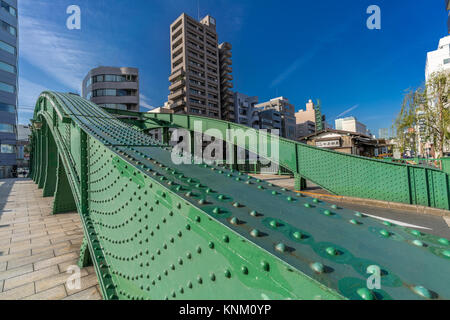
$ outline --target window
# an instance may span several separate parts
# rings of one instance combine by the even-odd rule
[[[1,49],[10,53],[14,55],[16,55],[16,51],[15,47],[12,46],[6,43],[7,42],[0,41],[0,49]]]
[[[13,145],[5,144],[1,144],[0,151],[2,153],[7,153],[12,154],[10,153],[15,153],[15,146]]]
[[[5,31],[9,32],[11,35],[16,36],[17,33],[16,28],[3,21],[1,21],[1,28]]]
[[[448,59],[444,59],[443,63],[446,64],[450,63],[450,58],[446,58]]]
[[[129,82],[136,81],[136,76],[134,75],[97,75],[92,78],[92,82],[96,83],[97,82]]]
[[[15,74],[16,74],[16,67],[7,63],[0,61],[0,70],[1,70]]]
[[[1,82],[0,83],[0,90],[12,93],[15,93],[15,86]]]
[[[16,9],[4,1],[1,1],[1,8],[13,16],[16,17],[17,15]]]
[[[7,133],[14,133],[14,126],[10,124],[4,124],[0,123],[0,132]]]
[[[0,112],[4,112],[15,113],[16,109],[14,105],[12,105],[0,103]]]

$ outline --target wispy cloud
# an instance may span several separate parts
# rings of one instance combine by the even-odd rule
[[[80,90],[82,80],[88,69],[94,65],[94,55],[83,49],[90,47],[77,38],[77,36],[70,33],[59,31],[62,28],[46,21],[39,20],[26,13],[22,12],[20,28],[21,35],[20,40],[20,53],[22,58],[32,65],[66,86],[71,89],[76,91]]]
[[[339,36],[347,30],[349,26],[349,22],[348,24],[341,25],[341,27],[336,29],[325,37],[317,40],[314,45],[307,49],[301,56],[296,59],[279,75],[272,81],[269,87],[274,88],[287,79],[296,71],[309,62],[324,48],[328,45],[339,40]]]
[[[359,104],[358,104],[356,105],[355,105],[348,109],[344,111],[340,114],[337,117],[336,115],[336,119],[341,117],[345,115],[358,108],[359,106]]]
[[[141,93],[139,97],[140,99],[140,106],[143,108],[151,110],[156,108],[149,103],[151,103],[149,98],[142,94]]]
[[[319,50],[319,46],[311,49],[302,56],[297,59],[284,71],[277,77],[274,79],[270,85],[270,89],[275,87],[288,78],[293,73],[312,59],[313,59]]]

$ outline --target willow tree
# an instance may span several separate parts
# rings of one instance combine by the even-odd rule
[[[449,145],[450,130],[450,71],[440,71],[432,74],[429,78],[426,84],[426,91],[427,103],[423,109],[423,113],[424,121],[426,122],[427,134],[426,138],[434,144],[436,152],[437,158],[443,157],[444,151],[444,147]]]
[[[450,139],[450,110],[449,106],[450,98],[450,71],[441,71],[431,74],[426,84],[415,89],[411,89],[407,91],[404,97],[401,110],[394,122],[394,126],[397,131],[397,139],[402,153],[408,149],[416,151],[416,141],[420,138],[421,143],[433,143],[437,159],[443,156],[445,146],[449,146]]]
[[[426,101],[425,92],[425,86],[420,86],[422,87],[407,90],[403,98],[401,109],[394,123],[394,128],[397,133],[396,139],[398,144],[399,149],[402,154],[406,151],[409,150],[416,152],[416,133],[419,121],[418,111]]]

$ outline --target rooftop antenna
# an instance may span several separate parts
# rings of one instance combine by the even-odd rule
[[[200,0],[197,0],[198,7],[197,5],[198,9],[198,20],[200,20]]]

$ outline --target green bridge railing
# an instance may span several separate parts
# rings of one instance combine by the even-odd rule
[[[296,175],[298,190],[302,184],[300,179],[306,179],[335,194],[353,197],[364,198],[418,205],[450,210],[450,182],[449,175],[444,171],[436,169],[396,163],[390,163],[385,161],[341,153],[311,146],[279,137],[279,159],[267,157]],[[111,113],[135,118],[127,121],[142,129],[176,127],[195,131],[194,122],[202,123],[202,133],[213,128],[221,133],[215,137],[225,137],[226,141],[255,153],[259,155],[262,146],[255,144],[250,144],[248,140],[243,142],[237,138],[233,141],[228,141],[226,133],[227,129],[243,130],[249,132],[254,132],[259,141],[260,131],[245,126],[214,119],[189,115],[146,113],[139,113],[108,109],[106,110]],[[270,152],[270,138],[269,136],[267,148]]]

